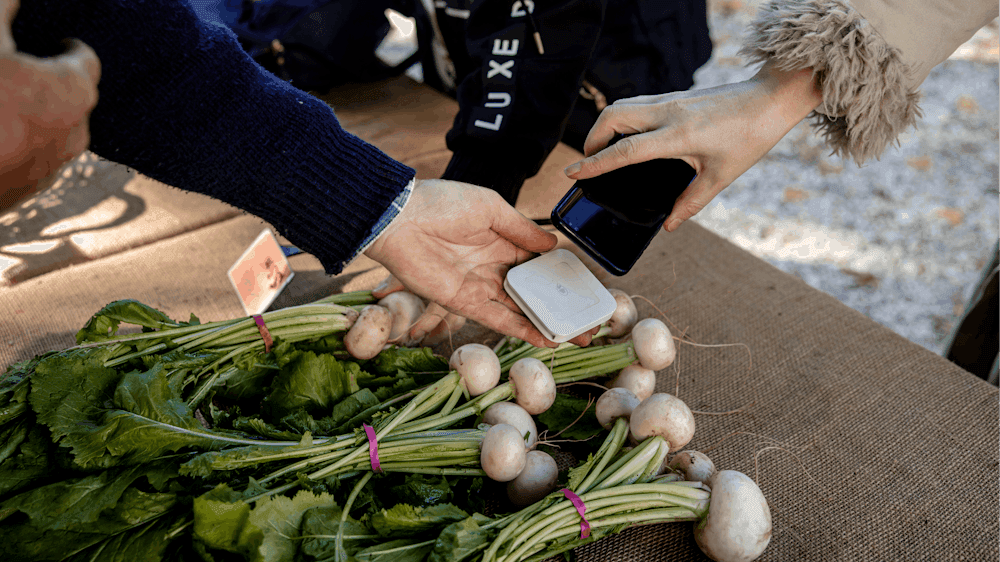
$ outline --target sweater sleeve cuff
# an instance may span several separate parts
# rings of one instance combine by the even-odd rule
[[[823,102],[810,116],[817,131],[823,135],[835,154],[852,158],[859,164],[879,156],[902,132],[916,123],[921,114],[918,106],[919,92],[908,84],[909,70],[898,50],[889,45],[867,21],[845,0],[769,0],[760,8],[741,53],[753,62],[773,61],[782,70],[812,69],[822,87]]]
[[[341,269],[345,267],[359,255],[367,250],[381,235],[384,231],[398,216],[404,208],[411,194],[415,184],[415,180],[413,178],[395,200],[390,205],[370,231],[369,234],[352,256],[343,262]]]
[[[398,162],[345,131],[335,146],[322,147],[310,153],[308,160],[299,162],[286,189],[276,192],[271,199],[277,208],[253,212],[279,227],[283,235],[303,250],[315,256],[323,264],[326,274],[337,275],[370,242],[374,228],[381,231],[398,212],[393,209],[414,179],[414,170]],[[330,190],[328,186],[334,178],[339,187],[337,191]],[[344,163],[353,163],[353,169],[348,169]]]
[[[533,174],[537,164],[534,158],[515,154],[495,154],[488,151],[471,149],[462,149],[454,153],[441,179],[459,181],[488,188],[498,192],[513,207],[516,203],[518,194],[525,180]]]

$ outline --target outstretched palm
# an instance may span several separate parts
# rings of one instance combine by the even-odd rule
[[[539,347],[552,346],[530,322],[503,289],[503,279],[510,268],[554,247],[557,242],[556,236],[543,230],[513,209],[495,192],[463,183],[444,180],[426,180],[418,183],[403,212],[365,254],[380,262],[409,290],[440,305],[450,312],[471,319],[499,332],[522,339]],[[573,341],[586,345],[591,337],[584,335]]]

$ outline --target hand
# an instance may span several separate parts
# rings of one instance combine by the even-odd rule
[[[455,313],[450,312],[440,305],[431,301],[418,319],[409,328],[405,336],[401,339],[402,345],[414,345],[418,343],[424,345],[434,345],[449,338],[449,335],[458,332],[464,325],[467,319]],[[394,292],[406,290],[405,286],[394,276],[390,274],[372,291],[374,297],[380,299]]]
[[[664,225],[666,231],[672,231],[707,205],[713,198],[758,161],[799,122],[822,102],[822,95],[815,83],[810,69],[795,71],[778,71],[767,62],[754,77],[746,81],[703,90],[685,91],[653,96],[641,96],[617,101],[602,112],[587,137],[584,147],[585,159],[566,168],[566,175],[574,179],[590,178],[627,165],[659,158],[682,159],[696,171],[697,176],[678,199]],[[606,148],[611,139],[618,133],[634,134]]]
[[[503,289],[503,281],[508,269],[556,246],[557,238],[517,212],[494,191],[458,182],[443,180],[418,181],[403,211],[365,252],[367,256],[383,264],[400,283],[375,291],[376,299],[403,287],[453,314],[473,320],[491,329],[529,342],[538,347],[553,347],[557,345],[542,336]],[[433,304],[411,330],[411,339],[431,330],[445,319],[435,316]],[[573,343],[583,346],[589,345],[591,337],[589,333],[574,338]]]
[[[34,191],[40,182],[86,149],[89,144],[88,115],[97,103],[97,86],[100,76],[100,62],[92,49],[78,40],[66,41],[67,50],[58,56],[40,59],[17,51],[11,33],[11,24],[19,5],[18,0],[0,0],[0,101],[0,173],[0,210],[7,208]]]

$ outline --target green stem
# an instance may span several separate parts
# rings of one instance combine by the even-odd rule
[[[335,304],[345,306],[373,304],[377,302],[372,295],[372,291],[368,290],[364,291],[355,291],[351,292],[334,294],[315,301],[310,304]]]
[[[564,370],[556,369],[552,372],[554,378],[557,384],[579,381],[620,370],[633,363],[636,359],[634,353],[615,360],[589,367],[579,368],[568,368]]]
[[[624,525],[630,526],[642,524],[694,521],[698,519],[691,511],[683,508],[659,508],[640,512],[636,512],[589,521],[592,532],[603,528]],[[547,542],[551,542],[570,537],[578,537],[580,530],[579,525],[570,524],[562,528],[549,530],[540,538]],[[525,560],[525,556],[529,556],[542,548],[537,548],[532,552],[521,552],[499,559],[500,562]],[[535,561],[544,560],[556,553],[552,550],[546,549],[542,555],[533,557],[529,560]],[[583,541],[573,541],[571,548],[560,548],[559,553],[586,543]]]
[[[372,477],[372,473],[365,473],[353,489],[347,500],[343,508],[335,542],[335,555],[337,562],[341,560],[342,551],[346,560],[347,555],[346,552],[343,552],[343,530],[347,520],[351,507],[363,488]]]
[[[615,423],[608,437],[597,454],[598,461],[588,473],[586,477],[575,492],[579,494],[585,493],[590,490],[601,473],[610,461],[618,454],[628,435],[629,431],[628,421],[624,418],[618,418]]]
[[[626,454],[613,465],[598,476],[594,489],[602,489],[615,486],[630,479],[638,479],[637,471],[647,466],[654,455],[658,453],[659,449],[658,441],[662,441],[662,438],[657,436],[646,440]]]
[[[410,418],[413,411],[424,402],[428,402],[430,397],[440,393],[441,388],[447,385],[457,384],[458,373],[452,373],[426,388],[403,408],[391,416],[391,420],[384,426],[376,431],[376,440],[381,440],[393,430],[396,426]],[[321,478],[327,474],[334,473],[343,466],[355,460],[368,450],[367,444],[362,444],[350,454],[324,469],[312,474],[310,478]]]
[[[461,384],[456,384],[449,399],[440,412],[439,415],[446,416],[453,410],[459,399],[464,394],[464,390]]]

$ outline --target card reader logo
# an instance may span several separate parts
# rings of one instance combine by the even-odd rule
[[[557,266],[553,273],[559,277],[554,278],[540,272],[533,272],[523,282],[530,287],[530,292],[533,297],[545,303],[547,309],[557,321],[564,321],[577,314],[599,303],[595,295],[586,287],[573,270],[564,264],[559,264],[564,267]]]

